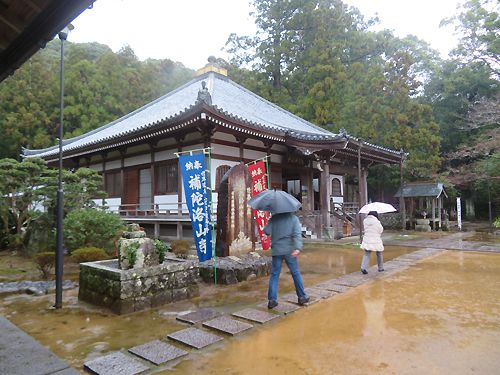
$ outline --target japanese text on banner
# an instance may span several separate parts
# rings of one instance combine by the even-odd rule
[[[207,183],[207,173],[204,153],[190,155],[183,155],[179,156],[179,160],[182,176],[186,202],[190,215],[195,243],[199,260],[204,261],[212,258],[212,237],[210,207],[210,192]]]
[[[255,163],[248,166],[252,179],[252,196],[255,196],[268,188],[267,180],[266,166],[263,161],[259,161]],[[254,210],[255,217],[259,235],[263,249],[264,250],[268,250],[270,247],[270,237],[265,235],[263,231],[265,226],[269,220],[270,216],[269,212]]]

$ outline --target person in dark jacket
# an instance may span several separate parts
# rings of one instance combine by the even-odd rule
[[[300,272],[297,258],[303,246],[302,241],[301,226],[298,217],[292,213],[282,213],[273,215],[264,229],[264,233],[271,236],[272,266],[269,282],[268,295],[268,308],[271,309],[278,305],[277,299],[279,279],[283,261],[285,261],[292,275],[298,299],[299,305],[303,305],[310,300],[305,291],[302,279]]]

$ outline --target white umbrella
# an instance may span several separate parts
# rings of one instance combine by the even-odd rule
[[[367,214],[371,211],[375,211],[378,213],[383,213],[396,212],[397,210],[390,204],[379,202],[373,202],[363,206],[360,210],[359,213],[363,213]]]

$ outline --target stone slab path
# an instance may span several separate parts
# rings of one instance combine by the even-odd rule
[[[380,278],[385,278],[402,271],[422,260],[442,253],[445,249],[433,247],[427,247],[414,252],[400,256],[384,263],[385,272],[377,272],[376,266],[369,267],[367,275],[355,272],[308,287],[307,291],[312,300],[304,306],[298,306],[296,295],[290,294],[280,297],[278,306],[271,310],[267,310],[267,302],[257,304],[253,307],[241,310],[228,315],[221,315],[212,309],[203,309],[187,314],[177,316],[177,320],[184,322],[190,327],[169,334],[164,340],[157,340],[132,348],[127,351],[112,353],[84,364],[85,368],[99,375],[118,374],[115,370],[117,357],[129,365],[127,371],[119,374],[129,374],[152,373],[171,367],[181,360],[188,359],[191,350],[199,351],[214,344],[229,340],[234,336],[243,334],[252,330],[255,322],[261,326],[284,319],[289,314],[304,308],[313,303],[320,303],[342,293],[347,293],[355,287]]]
[[[467,237],[471,236],[473,232],[460,232],[449,235],[442,238],[430,239],[416,239],[412,240],[402,239],[401,240],[393,239],[384,240],[384,244],[389,245],[393,245],[409,247],[423,247],[432,246],[432,248],[453,250],[468,251],[495,252],[500,252],[500,244],[496,244],[489,242],[467,241]]]
[[[40,374],[47,375],[77,375],[80,373],[70,367],[67,363],[60,359],[49,350],[4,317],[0,316],[0,374],[11,375],[36,375]]]

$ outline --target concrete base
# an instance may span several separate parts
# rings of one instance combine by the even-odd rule
[[[336,239],[335,238],[335,228],[333,227],[325,227],[323,230],[323,239],[330,240]]]

